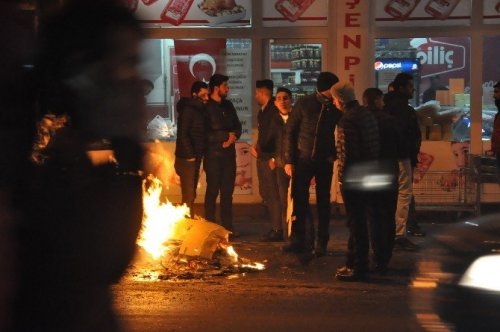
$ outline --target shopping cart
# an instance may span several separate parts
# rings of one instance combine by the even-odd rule
[[[475,167],[470,168],[464,168],[448,171],[429,171],[420,178],[414,181],[413,188],[417,211],[466,211],[474,213],[474,215],[479,215],[480,211],[479,190],[480,188],[477,181],[477,171]]]

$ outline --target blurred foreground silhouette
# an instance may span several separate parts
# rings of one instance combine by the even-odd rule
[[[1,71],[1,137],[6,149],[1,161],[1,233],[1,254],[8,259],[1,261],[2,279],[0,290],[0,330],[27,331],[119,331],[120,327],[113,313],[110,285],[118,281],[133,255],[142,217],[141,163],[143,155],[140,138],[143,121],[144,101],[140,75],[137,70],[142,30],[134,17],[121,4],[106,0],[66,1],[64,6],[47,17],[40,17],[34,67],[22,62],[22,54],[2,52],[0,60],[9,65]],[[10,11],[15,12],[10,6],[2,4],[1,14],[10,20],[0,35],[1,44],[11,42],[13,51],[22,51],[15,43],[22,40]],[[97,143],[106,143],[115,153],[108,163],[94,165],[88,155],[88,147]]]

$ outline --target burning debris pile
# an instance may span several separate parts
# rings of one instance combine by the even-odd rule
[[[160,180],[150,175],[143,183],[143,201],[144,213],[142,229],[137,243],[140,247],[140,255],[132,273],[135,278],[168,280],[173,279],[202,279],[213,276],[217,276],[261,270],[265,268],[262,263],[253,263],[246,259],[238,256],[233,247],[228,241],[229,231],[219,225],[207,221],[200,218],[194,219],[187,218],[189,210],[185,205],[175,206],[169,202],[162,203],[160,198],[162,189],[162,185]],[[137,269],[137,264],[142,267]]]

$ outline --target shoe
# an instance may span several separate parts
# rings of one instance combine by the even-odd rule
[[[376,265],[374,269],[374,272],[382,276],[383,276],[387,275],[388,271],[388,267],[385,265]]]
[[[363,270],[351,268],[344,266],[340,268],[338,268],[336,273],[335,278],[340,281],[363,281],[367,279],[366,274]]]
[[[416,237],[422,237],[426,236],[426,232],[422,230],[419,226],[415,227],[414,227],[407,230],[407,234]]]
[[[302,253],[304,250],[303,246],[293,242],[282,247],[283,254],[284,253]]]
[[[349,272],[347,271],[352,269],[352,268],[346,265],[345,265],[343,266],[342,266],[336,269],[336,273],[338,273],[343,274]]]
[[[409,251],[415,251],[419,249],[419,247],[407,238],[405,237],[399,237],[401,238],[396,238],[394,242],[394,249],[398,250]]]
[[[271,231],[264,235],[261,239],[261,241],[266,242],[279,242],[283,241],[283,233],[281,230],[275,231],[277,230],[271,230]]]

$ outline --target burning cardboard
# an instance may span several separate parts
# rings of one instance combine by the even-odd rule
[[[160,198],[162,187],[161,181],[150,175],[144,182],[143,189],[143,205],[144,209],[143,226],[137,243],[155,260],[160,261],[164,268],[171,270],[188,269],[196,270],[200,266],[210,266],[228,269],[234,272],[238,271],[259,270],[264,269],[264,264],[254,263],[239,257],[228,241],[229,231],[219,225],[199,218],[195,219],[185,218],[190,214],[188,209],[185,205],[175,206],[169,202],[161,202]]]
[[[221,242],[228,242],[228,236],[230,232],[218,225],[201,219],[196,220],[190,219],[184,219],[184,221],[177,224],[176,233],[173,238],[182,241],[180,248],[179,254],[185,256],[198,257],[206,259],[212,259],[215,252]]]

